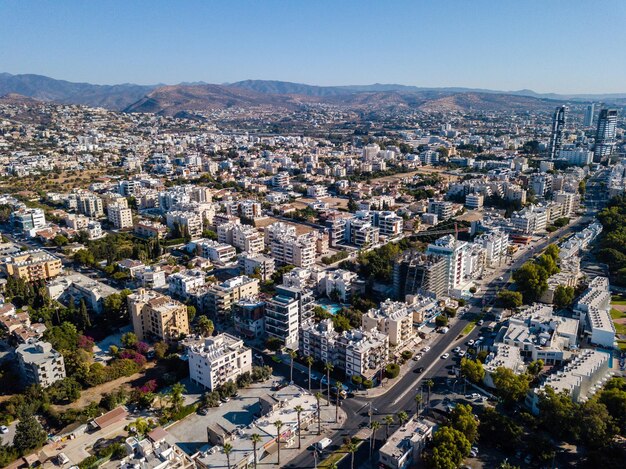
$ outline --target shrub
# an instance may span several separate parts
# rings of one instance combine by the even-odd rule
[[[371,380],[367,379],[365,379],[362,384],[365,389],[369,389],[373,387],[373,382]]]
[[[404,350],[401,355],[404,360],[409,360],[413,355],[413,353],[409,350]]]
[[[385,371],[386,376],[390,379],[394,379],[395,378],[399,375],[400,371],[400,366],[394,363],[390,363],[392,364],[387,365]]]
[[[79,469],[95,469],[99,466],[97,465],[99,459],[97,456],[93,455],[86,458],[78,464]]]
[[[360,386],[363,382],[363,380],[361,376],[359,375],[352,375],[352,377],[351,379],[353,384]]]

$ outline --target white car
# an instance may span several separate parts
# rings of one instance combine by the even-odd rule
[[[429,348],[431,347],[427,346],[422,348],[422,352],[426,353],[427,352],[431,349]]]
[[[462,358],[463,357],[465,356],[466,352],[467,351],[461,350],[458,352],[458,356]]]
[[[472,339],[468,341],[467,344],[469,346],[471,346],[475,344],[475,341]]]
[[[461,350],[461,348],[457,346],[457,348],[456,346],[453,350],[453,352],[458,354]]]
[[[445,353],[442,355],[441,356],[442,359],[448,359],[449,357],[449,353],[445,352],[447,353]]]
[[[7,427],[3,425],[4,426],[0,426],[0,434],[7,434],[9,431],[8,427]]]

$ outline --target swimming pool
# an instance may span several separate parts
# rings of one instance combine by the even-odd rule
[[[321,305],[323,308],[327,310],[330,314],[335,315],[342,309],[342,306],[339,304],[324,304],[326,305]]]

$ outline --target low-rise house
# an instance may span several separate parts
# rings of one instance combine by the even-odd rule
[[[412,467],[420,461],[421,453],[432,438],[433,432],[436,427],[435,423],[425,419],[419,418],[413,418],[406,422],[387,439],[384,445],[380,448],[378,461],[380,469],[403,469]]]

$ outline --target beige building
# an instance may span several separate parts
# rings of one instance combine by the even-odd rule
[[[206,292],[202,296],[202,307],[206,313],[216,315],[224,315],[230,312],[232,305],[239,300],[243,298],[250,298],[259,294],[259,280],[243,276],[239,276],[230,279],[222,283],[217,283],[209,286]]]
[[[133,220],[132,213],[131,209],[116,205],[108,207],[108,217],[109,221],[113,224],[116,229],[122,229],[129,228],[133,227]]]
[[[42,250],[37,250],[39,249],[21,252],[13,256],[9,257],[2,267],[6,274],[25,281],[30,282],[40,280],[46,280],[54,277],[61,273],[62,267],[61,260],[53,256]]]
[[[155,291],[141,288],[135,293],[128,296],[128,307],[133,326],[134,332],[139,340],[150,338],[160,339],[168,341],[177,341],[181,335],[190,333],[186,306],[166,295],[161,294]]]

